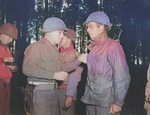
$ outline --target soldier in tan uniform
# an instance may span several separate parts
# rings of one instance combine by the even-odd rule
[[[24,74],[28,76],[27,80],[29,85],[33,85],[35,86],[33,94],[33,108],[32,115],[59,115],[58,102],[58,93],[56,80],[62,81],[66,80],[68,76],[68,72],[73,70],[77,68],[80,63],[80,58],[76,59],[71,62],[63,64],[65,63],[62,59],[61,55],[59,54],[58,47],[56,46],[64,36],[64,32],[68,31],[67,27],[66,26],[62,20],[56,17],[52,17],[47,19],[44,21],[43,26],[44,37],[40,40],[32,44],[27,47],[24,54],[25,56],[23,61],[23,65],[22,69]]]

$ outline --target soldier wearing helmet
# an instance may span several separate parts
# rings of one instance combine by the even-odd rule
[[[123,50],[119,43],[112,39],[108,38],[107,31],[110,30],[110,29],[112,25],[107,15],[106,14],[99,11],[95,12],[94,12],[88,16],[87,20],[83,24],[87,30],[88,33],[91,39],[91,43],[88,47],[90,51],[90,52],[87,57],[87,63],[88,71],[87,82],[84,94],[82,98],[81,97],[81,101],[87,104],[86,109],[86,114],[89,115],[109,115],[120,114],[121,108],[123,106],[124,102],[128,89],[130,81],[130,77],[128,65],[127,66],[125,55]]]
[[[80,63],[81,63],[78,58],[73,61],[68,63],[64,63],[56,45],[60,43],[61,39],[64,37],[64,33],[68,31],[64,22],[60,19],[56,17],[50,17],[44,21],[42,30],[44,34],[44,37],[40,40],[34,43],[33,43],[27,47],[24,53],[25,57],[24,57],[22,70],[24,74],[28,76],[27,81],[28,79],[28,83],[27,88],[34,86],[33,99],[33,110],[31,111],[32,115],[57,115],[59,114],[58,101],[58,94],[57,85],[56,81],[63,81],[67,79],[68,77],[68,72],[72,71],[77,68]],[[32,110],[32,105],[31,108]]]
[[[9,115],[10,103],[10,80],[12,76],[12,72],[16,72],[18,68],[16,65],[7,65],[8,63],[11,64],[8,62],[13,62],[14,59],[13,58],[10,50],[9,49],[8,44],[13,41],[11,40],[14,39],[12,38],[17,39],[18,32],[17,28],[12,24],[11,23],[7,23],[3,24],[0,28],[0,115]]]
[[[150,62],[147,70],[147,82],[145,88],[145,98],[144,109],[147,110],[147,115],[150,115]]]
[[[79,82],[81,78],[81,74],[83,69],[83,67],[79,66],[76,70],[69,73],[68,78],[68,79],[63,82],[61,82],[61,84],[57,87],[59,91],[59,101],[60,115],[75,115],[74,111],[75,105],[74,101],[76,100],[76,94],[78,82]],[[74,45],[76,38],[76,34],[73,30],[68,28],[68,32],[65,33],[63,38],[61,40],[59,44],[60,48],[60,53],[64,61],[67,62],[74,60],[75,58],[81,55],[80,53],[75,50],[73,45]],[[68,108],[68,110],[64,110],[66,109]],[[63,111],[62,109],[63,107]]]

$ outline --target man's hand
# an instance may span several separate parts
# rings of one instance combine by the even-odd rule
[[[10,69],[12,72],[15,68],[16,70],[16,66],[8,65],[5,66]]]
[[[54,77],[54,79],[62,81],[66,80],[68,77],[68,73],[63,71],[59,71],[61,72],[55,72]]]
[[[13,62],[14,58],[13,60],[13,57],[6,57],[5,59],[4,57],[4,62]]]
[[[78,59],[80,62],[87,63],[87,55],[89,54],[81,54],[78,58]]]
[[[72,105],[73,101],[72,102],[72,97],[66,97],[65,103],[66,105],[66,107],[70,107]]]
[[[145,95],[147,100],[149,100],[150,96],[150,88],[146,86],[145,91]]]
[[[111,114],[115,114],[121,111],[121,107],[117,105],[113,104],[110,109],[109,113]]]

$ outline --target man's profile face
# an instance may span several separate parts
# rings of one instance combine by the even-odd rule
[[[61,40],[64,36],[64,31],[62,30],[57,30],[59,31],[55,31],[50,33],[52,38],[53,38],[53,43],[55,44],[59,44]]]
[[[85,26],[88,33],[91,39],[95,41],[96,39],[95,38],[104,31],[103,28],[101,28],[102,25],[95,22],[90,22],[85,25],[87,26]]]
[[[1,42],[4,44],[10,44],[8,43],[12,42],[13,37],[12,39],[11,37],[4,34],[1,34],[0,37]]]
[[[65,35],[61,40],[59,44],[59,46],[60,46],[64,47],[68,40],[68,39]]]

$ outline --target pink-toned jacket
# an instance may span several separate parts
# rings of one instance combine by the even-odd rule
[[[10,80],[12,76],[12,71],[8,68],[6,66],[4,62],[4,58],[8,57],[12,57],[12,55],[9,49],[10,48],[6,46],[2,46],[4,45],[0,42],[0,79],[3,79],[5,82],[10,83]],[[14,71],[13,72],[17,71],[17,69]],[[18,68],[17,66],[16,68]]]
[[[88,74],[86,87],[84,95],[81,100],[85,103],[90,104],[96,105],[104,107],[109,107],[113,104],[115,104],[121,106],[123,105],[125,97],[127,93],[130,81],[130,77],[129,70],[124,53],[124,52],[120,44],[114,40],[113,40],[109,38],[105,40],[101,40],[101,39],[97,41],[92,44],[92,48],[87,58]]]

